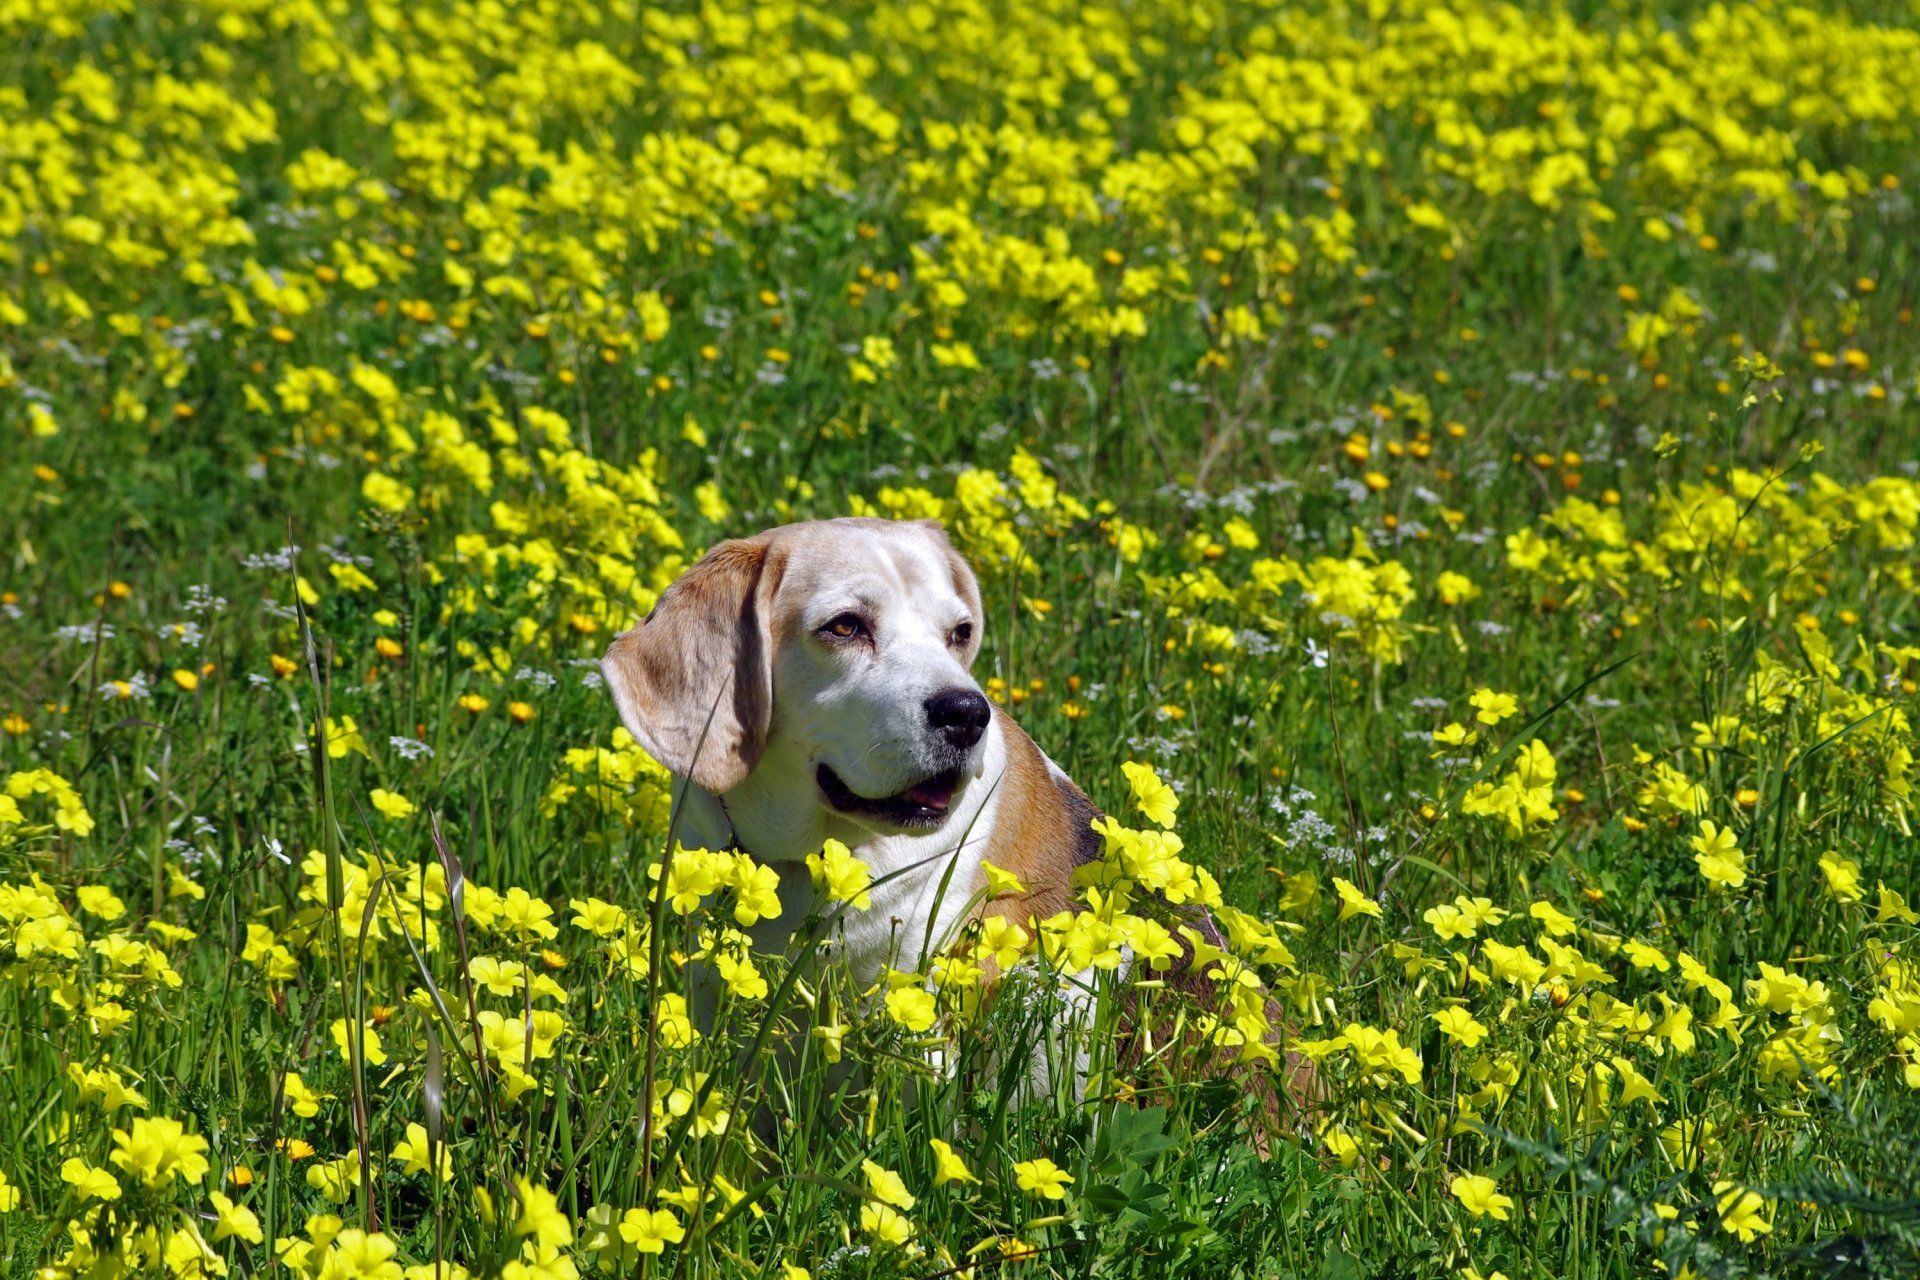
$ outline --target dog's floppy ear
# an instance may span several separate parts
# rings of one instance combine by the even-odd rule
[[[724,793],[740,783],[757,763],[765,746],[772,704],[772,622],[769,609],[779,574],[764,537],[720,543],[669,587],[645,621],[616,638],[600,665],[626,728],[647,751],[669,769],[714,793]]]

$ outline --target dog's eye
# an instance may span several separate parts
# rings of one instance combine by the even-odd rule
[[[838,640],[847,640],[854,639],[866,634],[867,628],[864,621],[858,614],[844,613],[836,616],[818,630],[821,635]]]
[[[970,642],[973,634],[973,623],[964,621],[955,626],[949,637],[949,644],[953,647],[963,647]]]

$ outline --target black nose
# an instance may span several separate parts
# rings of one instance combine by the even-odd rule
[[[929,726],[943,735],[957,748],[970,748],[982,738],[991,718],[991,706],[985,696],[975,689],[953,688],[930,697],[925,704]]]

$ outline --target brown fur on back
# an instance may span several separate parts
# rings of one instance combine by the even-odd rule
[[[1005,711],[996,706],[994,713],[1006,745],[1007,765],[999,783],[997,816],[983,857],[995,866],[1018,875],[1028,892],[989,899],[977,913],[982,918],[998,915],[1025,926],[1029,918],[1045,919],[1073,905],[1072,873],[1076,867],[1099,858],[1103,844],[1091,826],[1099,811],[1078,787],[1053,768],[1043,753]]]

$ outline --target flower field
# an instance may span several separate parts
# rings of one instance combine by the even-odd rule
[[[1920,572],[1920,29],[1910,4],[1065,1],[825,5],[459,0],[0,0],[0,725],[0,1277],[496,1277],[1383,1277],[1914,1276],[1920,1266],[1920,848],[1914,834]],[[784,521],[847,514],[940,519],[979,573],[987,612],[978,676],[1110,817],[1077,914],[986,921],[865,986],[822,946],[838,916],[870,909],[871,870],[834,844],[810,861],[820,902],[785,953],[756,950],[745,931],[784,910],[766,867],[671,840],[672,779],[620,727],[596,660],[707,546]],[[1210,905],[1225,946],[1187,943],[1212,997],[1170,980],[1188,905]]]

